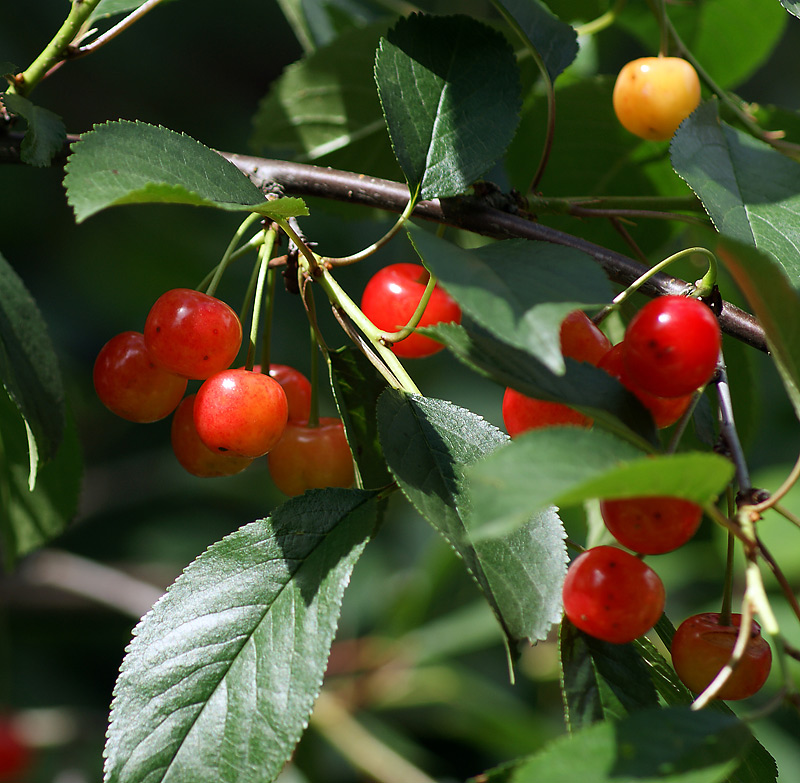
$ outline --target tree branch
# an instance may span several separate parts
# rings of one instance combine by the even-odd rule
[[[602,266],[611,280],[626,286],[640,277],[648,268],[636,260],[578,237],[533,221],[513,211],[504,211],[489,205],[481,198],[465,196],[417,202],[411,216],[447,225],[497,239],[524,238],[568,246],[586,253]],[[409,192],[406,184],[354,173],[306,164],[221,152],[222,156],[233,163],[261,188],[277,185],[290,195],[318,197],[402,214],[409,201]],[[768,350],[764,333],[754,316],[724,301],[719,319],[722,331],[763,352]],[[691,288],[687,282],[660,272],[639,289],[648,296],[685,294]],[[0,163],[18,163],[21,134],[13,133],[0,137]],[[69,152],[69,145],[80,137],[71,134],[61,154],[54,161],[55,165],[63,165]]]

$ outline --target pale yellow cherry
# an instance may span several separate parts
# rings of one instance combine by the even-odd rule
[[[613,92],[613,104],[618,119],[627,130],[642,138],[652,140],[667,140],[672,136],[679,125],[698,106],[700,99],[700,83],[696,71],[688,61],[677,57],[647,57],[634,60],[626,64],[619,73]]]

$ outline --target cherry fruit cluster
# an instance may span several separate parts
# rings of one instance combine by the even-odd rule
[[[229,476],[241,472],[256,459],[278,450],[281,459],[269,458],[270,471],[277,487],[292,496],[313,487],[348,486],[354,481],[352,459],[340,419],[323,419],[318,426],[310,427],[311,385],[302,373],[286,365],[271,365],[267,374],[259,368],[232,367],[242,345],[242,326],[236,313],[222,300],[191,289],[172,289],[158,298],[147,315],[143,332],[124,332],[108,341],[97,355],[93,371],[94,386],[101,401],[114,413],[130,421],[148,424],[172,414],[171,443],[177,460],[188,472],[201,477]],[[201,381],[197,391],[186,395],[188,381]]]

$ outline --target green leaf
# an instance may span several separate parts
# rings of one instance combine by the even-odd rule
[[[32,453],[30,461],[30,482],[35,480],[38,460],[47,461],[55,455],[61,442],[65,425],[65,395],[58,361],[43,318],[33,298],[20,278],[0,254],[0,380],[28,427],[35,443],[37,460]]]
[[[504,536],[487,537],[481,534],[482,519],[472,512],[464,478],[468,467],[506,441],[508,437],[476,415],[445,401],[406,396],[395,390],[388,390],[379,398],[378,423],[381,441],[388,465],[406,497],[458,553],[497,616],[507,637],[512,644],[524,639],[535,641],[545,638],[550,626],[561,619],[561,585],[566,569],[566,557],[560,520],[553,509],[545,509],[536,515],[530,515],[519,528]]]
[[[3,566],[9,571],[18,559],[48,543],[64,531],[76,513],[81,486],[82,462],[76,425],[71,415],[66,417],[66,424],[59,448],[51,460],[39,468],[35,486],[30,488],[29,440],[25,425],[12,401],[0,390],[0,513],[0,536]]]
[[[679,128],[673,140],[671,148],[673,166],[700,198],[719,232],[728,237],[757,246],[782,264],[796,287],[800,287],[800,164],[789,159],[766,144],[719,121],[716,102],[712,101],[701,105]]]
[[[9,111],[22,117],[27,122],[27,129],[21,145],[20,154],[22,162],[39,167],[45,167],[49,166],[55,154],[62,150],[66,137],[66,131],[62,118],[50,110],[40,107],[23,97],[13,94],[8,94],[3,97],[3,101]]]
[[[658,697],[650,676],[649,670],[636,648],[631,644],[613,644],[595,639],[580,631],[565,619],[561,626],[559,641],[561,668],[562,690],[568,727],[573,732],[609,715],[608,708],[603,704],[602,693],[604,685],[611,693],[617,705],[627,712],[658,706]]]
[[[800,0],[780,0],[781,3],[786,9],[789,13],[799,18],[800,18]]]
[[[373,69],[376,46],[387,28],[387,23],[377,23],[364,28],[347,31],[333,43],[290,65],[271,86],[256,112],[251,143],[260,154],[396,178],[398,171],[387,133],[373,79]]]
[[[278,0],[278,4],[302,47],[305,53],[309,53],[332,42],[339,36],[355,27],[361,27],[375,20],[384,10],[376,12],[374,5],[356,0]]]
[[[558,739],[516,769],[509,779],[509,783],[574,783],[579,780],[583,783],[651,783],[657,781],[679,783],[723,783],[740,764],[740,759],[754,740],[746,725],[734,717],[707,711],[694,712],[686,708],[642,709],[619,721],[601,721],[572,734]]]
[[[357,467],[362,487],[379,488],[391,483],[392,479],[385,462],[379,440],[376,414],[378,397],[387,387],[387,383],[366,358],[362,352],[353,347],[345,347],[329,353],[331,380],[337,405]]]
[[[399,21],[381,42],[375,62],[375,76],[385,118],[395,153],[413,194],[419,189],[419,198],[447,197],[463,193],[501,156],[514,134],[521,104],[518,71],[512,50],[504,37],[493,29],[467,16],[442,17],[414,14]]]
[[[536,0],[499,0],[496,4],[503,7],[519,28],[532,44],[544,62],[550,79],[554,82],[560,73],[573,62],[578,52],[577,33],[571,26],[563,22],[545,6]]]
[[[608,279],[600,266],[584,252],[550,243],[519,239],[501,241],[473,250],[465,250],[422,229],[412,226],[408,232],[420,257],[442,286],[471,318],[504,342],[529,353],[557,375],[565,373],[565,365],[560,346],[560,325],[566,314],[578,308],[604,305],[613,297]]]
[[[296,197],[267,201],[259,189],[236,167],[217,153],[186,135],[140,122],[119,121],[96,126],[74,144],[66,166],[65,184],[68,200],[75,212],[77,223],[110,206],[135,203],[175,203],[240,211],[249,211],[275,218],[284,218],[308,214],[304,202]]]
[[[559,507],[578,504],[592,498],[623,498],[641,496],[669,496],[685,498],[703,504],[713,501],[733,477],[733,466],[727,459],[712,453],[689,452],[669,455],[648,455],[608,432],[570,427],[559,427],[531,431],[516,438],[466,469],[474,516],[491,521],[498,530],[514,529],[531,515],[552,505]]]
[[[277,508],[271,518],[250,523],[218,542],[193,562],[137,626],[115,687],[106,752],[106,783],[213,781],[217,783],[263,783],[276,779],[303,731],[321,685],[345,587],[376,522],[375,495],[360,490],[313,490]]]
[[[771,355],[778,369],[797,416],[800,417],[800,292],[787,275],[784,267],[753,247],[723,239],[718,245],[717,252],[721,260],[746,298],[750,307],[764,329]]]
[[[101,0],[95,9],[91,13],[86,23],[90,25],[98,20],[126,14],[142,6],[148,0]],[[171,0],[164,0],[168,2]]]
[[[592,417],[597,422],[646,448],[658,442],[655,426],[651,417],[635,396],[607,373],[586,363],[565,359],[566,374],[558,376],[530,355],[496,339],[465,319],[461,325],[441,324],[421,331],[443,343],[467,366],[503,386],[509,386],[533,398],[566,403]]]

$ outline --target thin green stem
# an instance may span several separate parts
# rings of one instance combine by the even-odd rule
[[[253,305],[253,313],[251,322],[245,368],[252,371],[255,361],[255,353],[261,319],[261,311],[265,284],[269,262],[274,244],[276,233],[273,227],[265,229],[267,235],[259,253],[259,269]]]
[[[331,266],[343,266],[352,264],[362,260],[373,254],[388,243],[400,230],[404,225],[413,211],[417,201],[418,190],[414,197],[410,198],[405,208],[391,228],[378,240],[362,250],[349,256],[333,258],[329,257],[325,257],[321,259],[324,264]]]
[[[81,45],[75,52],[70,55],[72,59],[84,56],[98,49],[115,38],[118,35],[131,26],[164,0],[147,0],[145,2],[104,33],[85,45]]]
[[[394,384],[387,375],[387,380],[398,388],[409,393],[421,396],[421,392],[393,352],[380,342],[381,333],[339,285],[327,269],[323,269],[322,273],[317,279],[333,306],[342,310],[359,330],[366,336],[375,352],[387,367],[394,379]]]
[[[8,90],[9,94],[17,94],[21,96],[28,96],[32,91],[43,79],[53,66],[64,59],[66,51],[76,38],[80,36],[85,22],[101,0],[73,0],[70,11],[66,19],[56,34],[30,66],[23,72],[15,77],[14,82]]]
[[[276,222],[292,241],[306,260],[312,276],[314,276],[316,271],[320,269],[320,265],[318,257],[314,254],[303,240],[292,227],[286,219],[277,219]]]
[[[381,341],[387,343],[395,343],[400,341],[412,334],[414,330],[420,322],[432,294],[435,288],[437,280],[433,274],[429,273],[429,277],[425,288],[421,298],[414,312],[406,325],[398,331],[390,333],[385,332],[381,334]]]
[[[729,531],[727,537],[726,564],[725,576],[723,584],[723,592],[720,613],[720,624],[727,626],[731,624],[731,617],[733,593],[733,581],[735,546],[735,538]],[[734,494],[732,489],[729,485],[726,495],[726,499],[728,508],[728,515],[731,519],[736,513],[736,506]]]
[[[262,372],[268,374],[271,363],[271,338],[275,300],[276,284],[278,273],[275,268],[269,267],[267,275],[267,292],[266,309],[264,315],[261,343],[261,362]]]
[[[780,500],[784,498],[800,478],[800,457],[799,455],[792,469],[787,477],[778,489],[766,500],[751,507],[756,513],[762,513],[768,509],[774,507]]]
[[[310,362],[311,401],[309,417],[307,425],[310,428],[319,428],[319,348],[316,337],[316,330],[313,324],[309,324],[310,345],[311,349]],[[314,296],[309,288],[309,297]],[[313,299],[311,305],[313,309]]]
[[[615,22],[626,3],[626,0],[616,0],[615,4],[607,11],[595,19],[581,25],[574,27],[578,37],[591,36],[609,27]]]
[[[215,269],[211,280],[206,289],[207,294],[213,296],[226,269],[232,261],[234,252],[238,246],[241,239],[254,222],[264,219],[262,216],[256,213],[250,213],[242,222],[230,241],[219,263]]]

